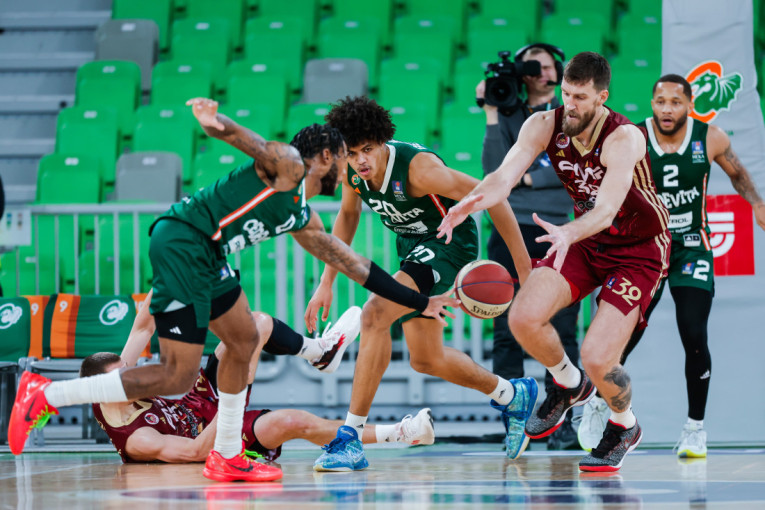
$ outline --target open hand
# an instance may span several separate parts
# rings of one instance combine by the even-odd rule
[[[459,300],[450,296],[453,290],[444,294],[430,297],[428,307],[421,314],[435,319],[444,326],[448,326],[443,317],[444,316],[455,318],[454,314],[448,311],[445,307],[457,307],[461,304]]]
[[[553,265],[554,269],[559,272],[567,254],[568,249],[572,243],[566,231],[563,227],[557,226],[543,220],[534,212],[533,217],[534,222],[547,231],[547,235],[540,236],[536,238],[536,243],[543,243],[547,242],[552,243],[546,254],[545,258],[549,257],[555,254],[555,259]]]
[[[186,106],[192,106],[192,112],[202,127],[212,127],[221,131],[225,131],[225,126],[217,119],[218,102],[207,98],[193,98],[186,102]]]
[[[308,303],[304,318],[308,333],[316,332],[317,324],[317,316],[320,310],[322,310],[322,321],[326,321],[328,318],[333,295],[331,286],[326,286],[320,285],[315,292]]]
[[[448,212],[437,229],[438,233],[437,238],[447,237],[445,243],[449,244],[451,240],[453,230],[464,221],[470,214],[474,212],[475,205],[483,198],[483,194],[479,194],[465,198],[450,208]]]

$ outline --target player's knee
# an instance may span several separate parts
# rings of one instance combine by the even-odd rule
[[[370,330],[389,327],[391,322],[386,319],[384,300],[373,295],[364,305],[362,309],[361,320],[361,326],[362,330]]]
[[[270,315],[260,312],[253,312],[252,315],[260,338],[267,335],[260,335],[260,332],[266,331],[270,331],[273,327],[273,321]]]
[[[606,375],[614,368],[614,362],[609,358],[607,358],[600,353],[583,349],[580,354],[582,367],[587,374],[593,379],[599,381],[604,379]]]
[[[437,358],[431,358],[427,357],[419,358],[412,357],[410,360],[410,365],[416,372],[425,374],[434,375],[439,374],[439,369],[441,365],[441,360]]]
[[[533,314],[531,310],[527,310],[520,306],[511,306],[507,318],[509,327],[514,336],[518,337],[519,336],[523,337],[527,334],[533,331],[541,325],[541,321]]]

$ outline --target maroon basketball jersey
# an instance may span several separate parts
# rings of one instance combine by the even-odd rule
[[[555,129],[546,151],[557,174],[574,202],[575,217],[579,217],[594,207],[599,189],[607,170],[600,160],[604,139],[618,127],[625,124],[632,124],[627,118],[605,107],[604,113],[597,123],[590,146],[584,147],[575,139],[564,134],[562,129],[563,105],[555,110]],[[616,215],[611,226],[591,237],[596,242],[606,244],[629,244],[653,237],[667,230],[669,212],[658,197],[652,176],[647,149],[645,156],[634,168],[632,184],[624,201]]]
[[[105,419],[99,404],[93,404],[94,415],[99,424],[106,432],[124,462],[137,462],[127,456],[125,448],[128,437],[139,428],[150,427],[165,435],[172,435],[189,438],[195,438],[200,434],[206,425],[212,421],[217,412],[217,395],[201,368],[200,374],[191,392],[185,395],[180,399],[168,399],[160,397],[138,400],[134,404],[136,410],[125,425],[119,426],[113,426]]]

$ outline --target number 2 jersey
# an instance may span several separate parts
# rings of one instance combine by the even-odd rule
[[[709,240],[710,230],[707,222],[706,209],[706,192],[710,169],[710,163],[707,157],[707,140],[708,124],[689,118],[687,120],[686,136],[676,153],[665,153],[661,148],[655,134],[652,119],[647,119],[639,125],[647,130],[649,143],[648,148],[654,177],[659,196],[669,211],[669,228],[674,242],[690,248],[704,246],[706,250],[712,249]]]
[[[632,124],[627,118],[605,107],[603,115],[598,120],[589,146],[585,147],[575,139],[564,134],[562,129],[563,107],[555,109],[555,128],[546,150],[558,176],[574,202],[574,211],[577,218],[594,208],[602,181],[608,170],[600,161],[601,152],[605,138],[621,125]],[[645,157],[635,165],[633,172],[633,180],[628,192],[610,227],[590,237],[597,243],[611,245],[622,245],[636,243],[660,235],[668,229],[668,211],[658,196],[651,172],[651,167],[647,152]]]

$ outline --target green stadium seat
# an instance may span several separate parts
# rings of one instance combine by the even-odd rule
[[[523,27],[529,31],[529,36],[532,41],[538,40],[537,34],[539,29],[542,12],[542,2],[538,0],[504,0],[500,2],[493,0],[478,0],[480,15],[510,19],[516,27]]]
[[[172,60],[158,63],[153,69],[152,74],[151,103],[157,106],[167,106],[172,107],[185,105],[187,100],[196,97],[212,97],[213,93],[211,68],[208,62],[192,62]]]
[[[438,130],[443,92],[440,72],[441,66],[439,62],[427,59],[420,59],[413,61],[401,58],[387,60],[382,63],[381,70],[379,100],[380,104],[386,108],[402,107],[406,110],[411,112],[415,105],[423,105],[428,121],[428,129],[432,132]]]
[[[280,69],[265,64],[242,61],[231,62],[228,69],[227,94],[227,103],[233,105],[246,105],[250,107],[266,106],[270,111],[270,129],[272,134],[282,133],[284,128],[284,121],[289,101],[289,90],[288,83]],[[265,133],[259,133],[265,137]]]
[[[172,17],[172,0],[113,0],[112,9],[112,19],[150,19],[155,21],[159,28],[159,43],[161,51],[168,51],[170,40],[170,24]]]
[[[559,1],[555,2],[555,15],[570,17],[577,17],[583,14],[592,13],[601,15],[609,24],[614,24],[616,17],[616,10],[615,6],[616,0],[570,0],[568,1]]]
[[[612,76],[624,72],[643,71],[655,73],[657,80],[661,75],[661,53],[654,55],[647,55],[640,57],[619,55],[610,59],[609,62],[612,72]]]
[[[80,255],[79,274],[80,294],[103,294],[134,293],[134,249],[138,247],[139,279],[139,292],[146,292],[150,289],[152,272],[149,257],[149,228],[155,219],[154,215],[142,214],[138,215],[138,243],[136,245],[133,218],[133,214],[121,214],[119,218],[119,289],[116,285],[114,269],[115,259],[114,254],[115,226],[113,215],[101,215],[98,220],[99,230],[99,245],[98,292],[96,292],[95,263],[96,249],[94,241],[91,249],[86,250]]]
[[[195,148],[195,128],[197,124],[190,111],[187,107],[165,108],[154,106],[143,106],[136,111],[136,121],[132,146],[133,151],[169,151],[177,153],[183,161],[183,183],[188,184],[191,180],[191,163]]]
[[[655,82],[659,77],[651,70],[636,69],[631,72],[622,70],[619,74],[613,74],[609,90],[610,96],[605,105],[626,116],[632,121],[637,123],[652,115],[651,105],[652,89]]]
[[[277,133],[277,126],[274,125],[274,106],[267,104],[246,104],[228,103],[220,107],[219,111],[235,121],[239,124],[255,132],[267,140],[271,140],[275,138]],[[281,109],[277,110],[282,116]]]
[[[76,155],[50,154],[43,157],[39,162],[36,202],[43,204],[54,204],[77,203],[84,204],[101,202],[101,173],[97,159],[88,155]]]
[[[173,22],[173,32],[171,52],[173,59],[178,61],[193,62],[205,61],[210,64],[214,83],[217,88],[223,89],[225,84],[225,69],[232,56],[231,29],[228,20],[220,18],[200,19],[187,18]]]
[[[230,27],[230,39],[232,48],[236,48],[241,47],[242,43],[243,24],[245,17],[245,6],[243,0],[187,0],[186,10],[186,14],[189,18],[202,19],[208,19],[221,18],[226,19]]]
[[[287,16],[292,17],[298,17],[303,20],[303,25],[305,30],[305,34],[309,43],[314,40],[316,33],[317,25],[319,17],[318,4],[317,0],[291,0],[289,3],[282,0],[259,0],[259,16],[264,18],[271,19]]]
[[[381,42],[384,48],[390,46],[391,41],[393,14],[393,0],[379,0],[363,3],[356,0],[334,0],[333,5],[333,11],[334,17],[340,20],[352,20],[369,17],[379,21],[381,30]]]
[[[376,89],[378,83],[379,67],[382,52],[381,43],[381,29],[380,22],[373,18],[367,18],[346,19],[330,18],[322,22],[319,30],[318,45],[318,58],[355,58],[364,61],[367,65],[370,89]]]
[[[640,16],[657,18],[660,25],[661,22],[662,10],[662,0],[624,0],[626,3],[626,9],[629,14],[633,16],[638,15]]]
[[[627,25],[622,22],[617,44],[619,56],[636,60],[641,59],[648,61],[658,61],[660,66],[662,51],[662,30],[660,24]]]
[[[435,16],[424,18],[411,16],[399,18],[395,23],[394,42],[395,58],[411,61],[421,60],[420,56],[427,55],[423,58],[436,60],[440,66],[440,79],[447,87],[451,87],[451,78],[455,56],[455,46],[457,35],[457,25],[454,19],[441,16]]]
[[[232,147],[228,153],[220,151],[210,151],[199,154],[195,157],[194,164],[194,174],[192,179],[191,192],[198,190],[207,186],[229,173],[247,160],[247,156]]]
[[[475,91],[476,87],[481,80],[485,78],[485,68],[487,61],[479,59],[469,59],[465,58],[457,61],[455,65],[454,90],[454,102],[462,108],[469,108],[476,105],[475,96]]]
[[[40,284],[39,290],[35,284],[36,273],[35,264],[36,258],[33,244],[32,246],[19,247],[20,264],[18,265],[19,283],[17,288],[16,281],[17,264],[15,252],[8,252],[0,255],[0,280],[5,296],[14,296],[44,294],[50,294],[56,292],[55,271],[53,254],[41,251],[39,268]],[[61,279],[59,285],[64,284]],[[41,244],[41,250],[45,246]]]
[[[71,107],[60,111],[57,121],[56,144],[56,154],[84,155],[96,158],[98,162],[101,179],[107,188],[112,188],[115,180],[115,171],[120,137],[117,116],[115,112],[109,108],[91,109],[80,107]]]
[[[20,359],[28,356],[31,332],[31,316],[30,303],[26,298],[20,297],[0,297],[0,310],[3,310],[3,320],[0,324],[3,331],[3,342],[0,342],[0,366],[5,362],[17,363]],[[5,398],[4,391],[0,398]],[[15,389],[15,379],[12,383]]]
[[[553,15],[542,20],[542,27],[540,33],[540,39],[561,48],[569,59],[578,53],[585,51],[592,51],[604,54],[606,50],[606,35],[611,29],[605,18],[601,15],[594,13],[583,13],[571,16],[563,15]]]
[[[393,122],[396,128],[394,138],[398,140],[409,142],[425,144],[429,144],[432,137],[429,122],[429,115],[424,105],[412,103],[405,106],[399,105],[395,105],[389,108],[390,110]]]
[[[456,25],[455,41],[459,45],[464,44],[465,38],[467,14],[467,0],[407,0],[406,5],[406,11],[408,16],[413,16],[423,18],[427,18],[436,13],[440,16],[444,16],[453,19]]]
[[[330,108],[329,104],[323,103],[302,103],[293,105],[288,112],[287,121],[286,139],[291,140],[297,132],[305,127],[314,123],[324,124],[324,116],[328,113]]]
[[[479,16],[470,19],[468,27],[467,40],[467,59],[485,59],[489,61],[498,61],[498,51],[510,51],[512,56],[519,49],[529,43],[529,28],[516,24],[512,18],[508,18],[492,16]]]
[[[110,108],[115,110],[120,128],[123,134],[130,132],[131,115],[139,104],[141,96],[141,75],[139,66],[135,62],[125,61],[104,61],[89,62],[81,66],[77,71],[76,80],[75,105],[91,109]]]
[[[483,173],[481,159],[486,122],[484,111],[475,104],[468,108],[455,104],[444,107],[441,134],[442,145],[438,152],[448,166],[461,171],[479,179],[483,179]]]
[[[246,61],[265,65],[269,68],[282,65],[287,75],[287,82],[293,92],[299,90],[302,86],[302,75],[306,52],[305,21],[293,14],[275,17],[263,17],[248,20],[246,24],[245,45],[244,52]]]
[[[243,291],[248,298],[251,309],[261,311],[270,315],[276,316],[276,278],[276,266],[277,262],[276,251],[277,243],[273,240],[266,240],[252,248],[238,253],[239,264],[236,263],[237,256],[234,254],[229,256],[229,263],[235,268],[240,269],[240,283]],[[288,240],[287,245],[291,244]]]

